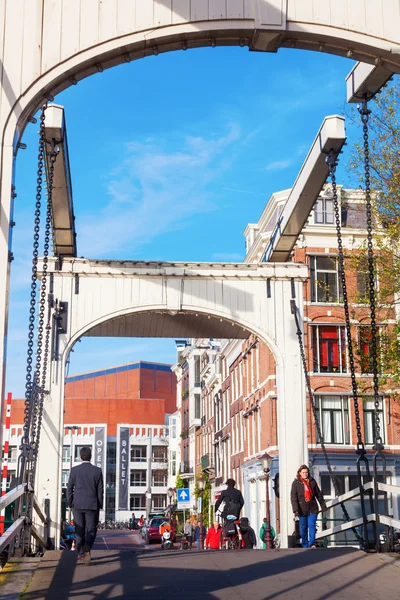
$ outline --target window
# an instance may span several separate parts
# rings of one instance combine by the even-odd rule
[[[176,439],[176,419],[172,419],[170,420],[171,426],[171,437],[172,439]]]
[[[17,446],[9,446],[8,457],[8,463],[16,463],[18,459],[18,454],[19,454]],[[3,451],[3,455],[4,457],[4,453]]]
[[[62,470],[62,487],[65,488],[66,488],[68,484],[69,474],[69,470]]]
[[[90,448],[91,452],[93,452],[92,446],[88,444],[83,444],[81,445],[75,445],[74,448],[74,461],[80,461],[80,452],[83,447],[88,448]]]
[[[325,198],[319,198],[315,204],[314,209],[314,218],[316,224],[334,224],[334,220],[333,199]]]
[[[200,394],[194,394],[195,408],[195,419],[200,419],[201,417],[201,399]]]
[[[171,476],[176,476],[176,451],[171,451],[170,454],[170,472]]]
[[[9,489],[17,482],[13,480],[16,480],[16,471],[9,471],[7,472],[6,489]]]
[[[139,495],[130,495],[130,509],[131,511],[138,510],[146,510],[146,504],[145,497],[144,493]]]
[[[337,396],[321,395],[315,397],[317,412],[317,419],[322,431],[323,438],[326,443],[339,444],[350,444],[349,416],[348,409],[348,400],[347,396]]]
[[[131,462],[146,462],[147,458],[147,450],[146,446],[132,446],[131,449]]]
[[[156,494],[152,496],[152,508],[154,511],[167,509],[165,508],[167,507],[166,498],[167,498],[165,494]]]
[[[336,493],[330,476],[323,474],[321,477],[321,491],[324,496],[330,496],[334,498],[336,497]],[[343,495],[346,491],[346,481],[347,477],[344,475],[339,475],[335,474],[335,478],[338,489],[339,495]],[[349,490],[353,489],[351,486]]]
[[[343,302],[341,281],[339,280],[337,258],[330,256],[310,256],[311,282],[311,298],[312,302],[328,303]]]
[[[357,277],[357,301],[360,303],[367,303],[369,298],[368,285],[369,287],[368,280],[368,273],[361,270],[357,270],[356,279]]]
[[[130,475],[130,485],[133,486],[146,486],[146,471],[144,470],[131,470]]]
[[[314,372],[324,373],[329,372],[343,373],[347,372],[346,361],[345,338],[345,326],[316,325],[312,327],[313,363],[313,368]]]
[[[153,471],[152,484],[153,486],[158,487],[166,487],[167,485],[167,472],[162,470],[155,470],[157,471]]]
[[[71,454],[71,448],[68,444],[67,446],[63,446],[62,455],[62,461],[65,462],[70,462]]]
[[[385,424],[383,406],[383,400],[384,399],[380,398],[379,403],[379,408],[376,412],[375,407],[374,398],[368,397],[364,399],[364,403],[363,407],[364,411],[364,436],[366,444],[372,444],[375,442],[376,426],[376,413],[379,418],[380,432],[380,436],[384,444],[385,442]]]
[[[194,358],[194,385],[196,386],[200,386],[201,382],[200,374],[201,370],[201,366],[200,361],[201,357],[199,355],[195,355]]]
[[[163,446],[156,446],[152,448],[152,461],[155,462],[164,463],[162,462],[167,462],[167,447]]]
[[[373,373],[372,330],[370,326],[361,326],[359,329],[359,342],[360,364],[360,369],[362,373]],[[377,329],[376,348],[378,369],[379,367],[379,332]]]

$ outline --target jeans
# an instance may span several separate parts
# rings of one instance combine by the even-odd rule
[[[196,539],[195,542],[196,540],[196,547],[199,551],[200,547],[200,539]]]
[[[315,541],[316,530],[316,526],[317,514],[311,514],[308,516],[299,516],[300,529],[300,533],[302,541],[302,548],[308,548],[314,545]]]
[[[75,526],[76,544],[76,549],[78,553],[89,551],[92,547],[96,538],[98,521],[99,515],[99,511],[95,510],[79,510],[73,509],[74,522]]]

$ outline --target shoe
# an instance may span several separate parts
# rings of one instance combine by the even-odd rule
[[[311,546],[309,547],[312,548],[314,549],[318,547],[314,544]]]
[[[91,562],[91,557],[90,550],[89,552],[85,552],[83,558],[84,562],[86,566],[90,566]]]

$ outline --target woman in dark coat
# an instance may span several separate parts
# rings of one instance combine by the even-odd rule
[[[300,527],[300,532],[303,548],[315,547],[316,524],[317,516],[320,511],[317,500],[322,510],[326,510],[326,505],[322,494],[316,481],[310,475],[308,465],[301,465],[297,472],[296,478],[293,482],[291,490],[291,501],[294,515],[299,517]]]

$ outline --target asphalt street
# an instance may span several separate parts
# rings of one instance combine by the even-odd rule
[[[100,530],[93,554],[92,564],[88,566],[78,563],[76,552],[46,552],[24,596],[24,600],[88,600],[113,599],[152,600],[169,598],[173,600],[354,600],[398,600],[400,575],[398,560],[389,557],[388,561],[382,560],[379,556],[367,554],[354,549],[322,549],[216,551],[179,550],[177,545],[171,551],[161,551],[159,544],[150,546],[144,545],[138,532]]]

